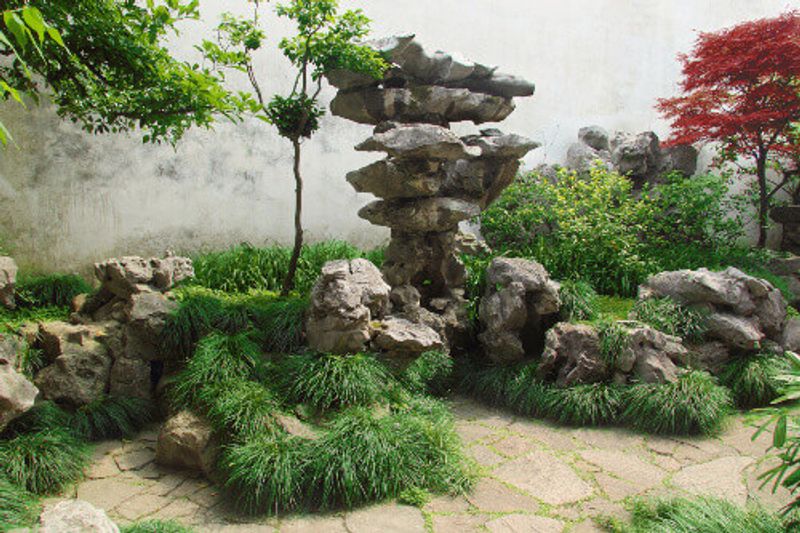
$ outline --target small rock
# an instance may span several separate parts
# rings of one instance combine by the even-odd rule
[[[374,342],[377,347],[392,354],[400,354],[404,356],[415,356],[428,351],[441,350],[444,346],[441,338],[435,331],[426,325],[415,323],[405,319],[394,317],[388,317],[381,322],[375,334]]]
[[[591,148],[598,151],[608,151],[610,148],[609,132],[600,126],[588,126],[580,129],[578,135],[581,142]]]
[[[38,530],[41,533],[119,533],[119,528],[112,522],[104,511],[93,506],[86,501],[69,499],[60,501],[54,504],[46,506],[40,517],[40,526]]]
[[[218,448],[212,438],[212,428],[208,422],[189,411],[184,410],[169,418],[164,425],[158,437],[156,452],[156,462],[160,465],[197,470],[210,476],[218,452]]]
[[[542,379],[555,379],[556,384],[560,386],[568,386],[600,382],[607,378],[610,370],[603,359],[600,349],[600,338],[596,329],[587,325],[564,323],[558,323],[546,333],[545,348],[537,372]]]
[[[4,359],[0,359],[0,432],[5,428],[7,424],[33,407],[34,403],[39,392],[37,388],[21,374],[16,371],[12,363]]]

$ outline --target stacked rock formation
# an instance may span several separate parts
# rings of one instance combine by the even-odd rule
[[[460,137],[448,128],[452,122],[469,121],[478,124],[504,120],[514,109],[513,97],[532,96],[534,85],[516,77],[498,73],[495,68],[470,62],[442,52],[427,53],[412,35],[388,38],[368,43],[394,65],[380,81],[344,70],[332,72],[327,79],[340,90],[331,104],[333,114],[361,123],[376,126],[372,137],[357,146],[356,150],[385,152],[389,157],[348,174],[347,179],[358,192],[369,192],[380,198],[362,209],[358,215],[374,224],[391,228],[391,241],[386,252],[383,276],[391,288],[392,311],[396,316],[383,330],[408,325],[397,321],[426,324],[452,341],[457,334],[460,310],[464,307],[463,290],[466,272],[456,252],[456,239],[459,223],[476,216],[514,180],[520,164],[519,159],[538,145],[529,139],[487,128],[476,135]],[[384,336],[382,345],[394,344]],[[312,314],[325,311],[312,309]]]

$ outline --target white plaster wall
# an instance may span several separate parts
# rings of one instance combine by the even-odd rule
[[[139,134],[93,137],[62,121],[47,106],[25,111],[9,103],[0,109],[1,120],[11,128],[19,146],[0,152],[0,240],[10,246],[21,264],[44,269],[76,270],[89,263],[116,254],[157,254],[168,248],[184,251],[200,248],[223,248],[244,240],[255,244],[290,241],[293,191],[289,145],[269,127],[255,120],[238,125],[219,123],[213,131],[191,131],[176,148],[141,145]],[[518,100],[518,110],[500,127],[538,139],[544,146],[527,157],[526,165],[561,161],[578,128],[590,124],[636,132],[652,129],[664,137],[669,131],[653,107],[657,98],[674,94],[679,73],[676,55],[691,48],[697,30],[715,30],[748,19],[775,15],[798,4],[784,0],[342,0],[345,8],[362,8],[373,20],[374,35],[413,32],[428,48],[452,51],[536,81],[538,93],[532,98]],[[376,156],[354,152],[353,145],[369,136],[370,128],[327,115],[318,134],[305,146],[306,208],[304,219],[309,239],[342,238],[367,247],[384,242],[388,233],[357,218],[356,211],[372,197],[355,193],[344,180],[345,173],[371,162]],[[286,91],[290,83],[290,68],[274,47],[288,29],[284,21],[277,20],[267,4],[265,20],[270,42],[256,64],[266,92]],[[172,47],[181,57],[196,58],[192,46],[214,26],[223,10],[248,10],[245,0],[203,0],[203,22],[187,25]],[[321,95],[326,104],[334,94],[328,87]],[[244,89],[244,80],[235,80]]]

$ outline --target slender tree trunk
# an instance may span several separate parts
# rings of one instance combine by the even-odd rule
[[[758,219],[759,227],[758,248],[766,248],[767,233],[769,222],[768,216],[769,214],[769,199],[767,187],[766,166],[766,150],[760,149],[757,158],[757,174],[759,190],[759,202]]]
[[[293,168],[295,183],[295,214],[294,219],[295,235],[294,246],[287,273],[283,283],[281,295],[286,297],[294,287],[295,283],[295,275],[303,243],[302,210],[302,201],[303,183],[300,169],[301,159],[301,147],[299,139],[293,139],[294,157],[294,164]]]

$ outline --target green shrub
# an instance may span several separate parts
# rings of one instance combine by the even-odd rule
[[[307,404],[319,412],[343,407],[372,405],[385,399],[385,395],[391,383],[391,377],[385,367],[373,356],[369,354],[341,355],[321,354],[301,354],[287,356],[276,363],[274,371],[275,381],[288,401]]]
[[[19,434],[8,440],[0,440],[0,476],[15,484],[25,488],[35,494],[52,494],[60,491],[83,476],[83,468],[88,464],[88,455],[86,446],[65,430],[48,430],[43,432]]]
[[[454,367],[454,360],[450,355],[439,351],[430,351],[422,354],[405,368],[400,378],[401,382],[411,391],[417,393],[429,393],[437,395],[441,395],[447,392],[449,383]]]
[[[547,418],[562,424],[577,426],[595,426],[611,424],[616,422],[623,407],[622,398],[622,387],[601,383],[596,384],[578,385],[564,388],[552,387],[541,396],[541,415]]]
[[[398,502],[402,504],[421,508],[425,507],[432,499],[433,495],[427,490],[419,487],[414,486],[402,491],[398,496]]]
[[[262,434],[268,434],[275,431],[274,415],[278,408],[278,404],[271,391],[259,383],[250,381],[232,380],[204,387],[199,393],[199,399],[205,409],[206,415],[216,431],[222,433],[231,434],[239,438],[245,439]]]
[[[72,417],[71,424],[72,431],[81,438],[93,441],[129,437],[134,435],[153,419],[156,407],[151,401],[133,397],[122,397],[108,396],[81,407],[77,409]]]
[[[176,521],[170,520],[163,520],[151,519],[134,523],[120,528],[121,533],[193,533],[194,529],[183,525]]]
[[[684,307],[668,297],[662,298],[640,300],[634,305],[633,314],[637,320],[647,324],[662,332],[679,337],[690,342],[701,342],[707,330],[707,314],[700,311]]]
[[[218,463],[226,490],[239,510],[249,513],[276,513],[295,509],[303,503],[302,492],[306,486],[305,475],[308,442],[299,438],[282,435],[260,434],[241,442],[224,447]]]
[[[12,438],[17,435],[28,433],[37,433],[52,430],[60,430],[72,432],[74,428],[72,423],[73,419],[72,414],[62,409],[51,401],[42,401],[37,403],[28,411],[12,421],[2,433],[2,438]]]
[[[598,317],[598,295],[590,283],[580,280],[566,280],[561,282],[560,295],[562,306],[560,311],[562,320],[569,321],[591,321]]]
[[[720,382],[731,390],[736,405],[743,409],[766,406],[781,395],[779,376],[785,374],[789,369],[788,359],[782,354],[768,352],[738,357],[727,363],[720,376]]]
[[[278,246],[259,248],[243,244],[226,251],[201,254],[194,257],[195,278],[193,283],[212,289],[228,292],[269,291],[280,291],[287,272],[291,255],[291,248]],[[300,294],[307,294],[318,277],[324,264],[332,260],[364,257],[382,263],[383,250],[379,249],[366,253],[343,241],[327,241],[316,244],[304,246],[299,260],[295,283],[296,291]]]
[[[726,388],[719,386],[708,373],[697,371],[692,371],[682,375],[675,383],[661,384],[637,384],[624,389],[622,419],[633,427],[649,433],[664,434],[715,434],[720,430],[723,422],[731,407],[732,401],[730,393]]]
[[[184,407],[198,405],[199,394],[204,387],[227,382],[248,380],[261,356],[260,348],[250,339],[248,331],[233,335],[214,333],[208,335],[199,342],[195,353],[172,383],[171,395],[174,405]]]
[[[36,521],[39,515],[40,510],[40,506],[36,499],[32,494],[20,487],[7,481],[7,480],[0,478],[0,531],[8,531],[17,528],[31,527]]]
[[[640,499],[634,500],[632,508],[632,521],[630,526],[622,526],[616,529],[621,532],[640,533],[712,533],[727,532],[750,533],[782,533],[786,531],[780,517],[759,506],[742,507],[726,500],[709,497],[695,497],[691,499],[679,498],[664,500],[648,500]]]
[[[68,274],[52,274],[48,275],[29,276],[23,275],[18,278],[15,289],[17,306],[27,308],[56,307],[70,307],[75,296],[92,292],[92,287],[80,276]]]

